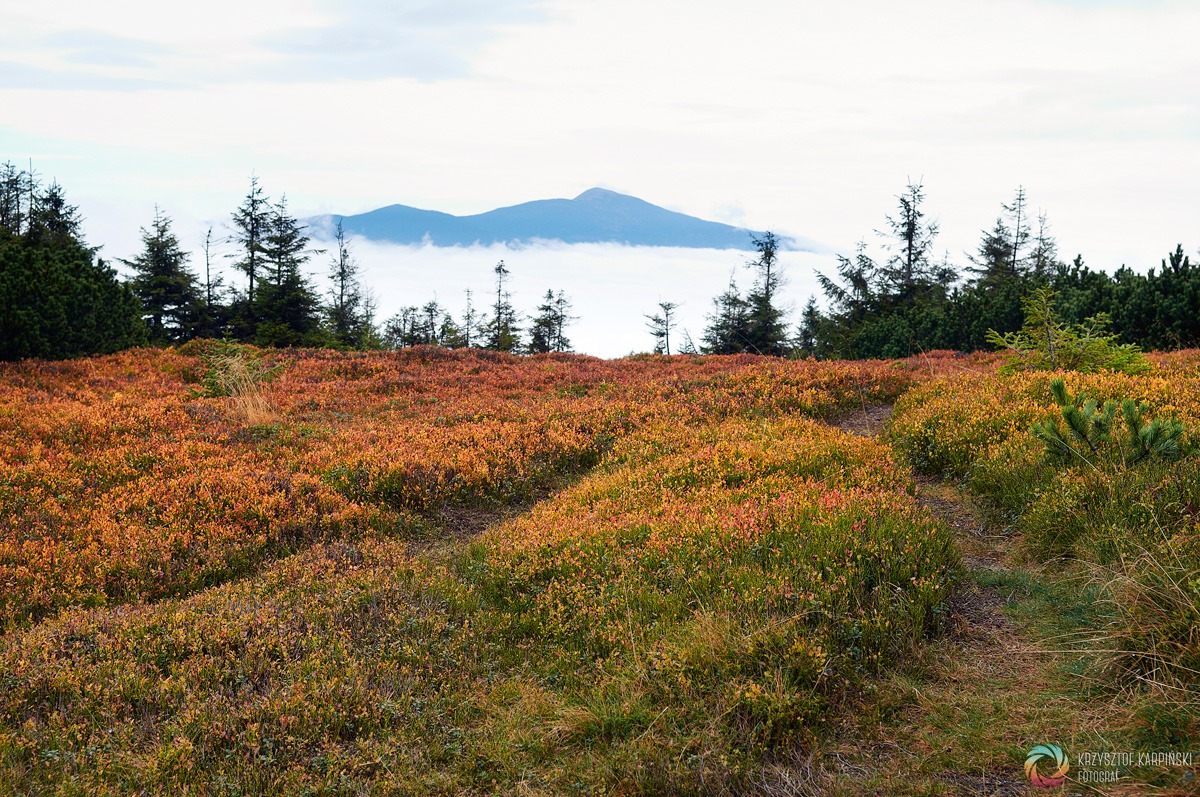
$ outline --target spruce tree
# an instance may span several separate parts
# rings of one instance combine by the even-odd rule
[[[12,162],[5,162],[0,168],[0,234],[6,233],[11,236],[17,236],[26,232],[34,191],[34,177],[30,172],[18,169]]]
[[[258,296],[249,305],[255,322],[253,340],[259,346],[322,346],[327,340],[322,333],[319,299],[301,269],[314,253],[309,247],[310,240],[300,222],[288,212],[286,197],[272,207],[261,252]]]
[[[571,302],[561,290],[556,295],[552,290],[548,289],[532,321],[530,331],[529,352],[534,353],[563,352],[571,349],[571,342],[565,335],[565,328],[574,318],[570,316]]]
[[[784,311],[776,305],[777,293],[784,283],[781,267],[778,262],[778,238],[768,230],[761,238],[754,237],[753,243],[760,255],[756,260],[747,262],[747,266],[756,272],[755,282],[745,300],[747,314],[744,341],[744,350],[766,355],[781,356],[787,353],[788,345]]]
[[[336,343],[350,348],[361,349],[369,347],[375,338],[373,318],[374,314],[374,302],[364,289],[359,279],[359,267],[351,253],[342,222],[339,218],[335,232],[336,253],[332,257],[328,274],[331,285],[326,313],[330,331]]]
[[[418,327],[421,339],[421,343],[429,345],[442,345],[441,335],[442,321],[445,316],[445,312],[437,301],[433,299],[428,302],[421,308]]]
[[[557,324],[555,319],[554,296],[553,291],[548,289],[531,322],[528,349],[530,353],[547,353],[553,351],[553,343]]]
[[[879,270],[883,290],[891,305],[903,305],[928,292],[930,288],[944,283],[952,277],[952,272],[934,265],[931,259],[934,241],[939,231],[939,226],[936,221],[927,220],[923,205],[925,198],[923,184],[909,182],[904,193],[897,197],[899,206],[897,215],[885,217],[888,227],[886,232],[876,232],[886,240],[886,247],[892,254]]]
[[[565,328],[579,318],[570,314],[573,304],[561,288],[554,297],[555,325],[553,340],[553,347],[555,352],[568,352],[573,350],[571,342],[565,335]]]
[[[502,259],[493,270],[496,276],[495,302],[492,308],[492,315],[481,323],[483,334],[483,347],[492,351],[515,352],[520,348],[520,331],[516,313],[511,304],[511,296],[505,289],[505,281],[510,273]]]
[[[142,304],[142,313],[147,325],[150,343],[157,345],[170,345],[192,338],[204,304],[195,277],[185,266],[189,255],[181,249],[179,242],[171,228],[171,219],[156,206],[151,229],[141,228],[143,249],[134,259],[120,261],[135,272],[130,286]]]
[[[1026,195],[1023,187],[1018,187],[1012,204],[1002,204],[1002,213],[997,218],[991,231],[983,231],[976,254],[967,256],[972,263],[967,270],[975,275],[974,284],[987,288],[1006,282],[1018,281],[1025,277],[1031,269],[1026,250],[1031,238]],[[1043,215],[1040,219],[1041,234],[1045,236],[1046,224]],[[1045,257],[1048,253],[1043,249],[1039,256]],[[1050,241],[1043,239],[1041,243],[1045,247]]]
[[[202,249],[204,260],[204,281],[200,289],[201,301],[194,323],[193,333],[195,337],[218,338],[223,337],[228,316],[228,309],[223,304],[224,282],[221,276],[213,271],[214,228],[210,225],[206,230],[202,243]]]
[[[749,327],[749,306],[738,290],[735,279],[731,277],[727,290],[713,300],[713,310],[707,317],[708,322],[701,339],[701,351],[706,354],[732,354],[746,351]]]
[[[449,313],[445,312],[442,316],[437,333],[440,345],[452,349],[466,348],[468,344],[462,329]]]
[[[661,300],[658,304],[659,312],[652,315],[645,315],[649,322],[647,326],[655,340],[654,352],[671,355],[670,334],[675,324],[675,310],[679,307],[678,303]]]
[[[232,216],[233,232],[230,240],[240,248],[233,266],[247,275],[247,304],[253,308],[256,298],[256,285],[264,264],[264,253],[270,232],[271,210],[269,199],[259,184],[257,176],[251,176],[250,188],[241,205]]]
[[[415,306],[406,306],[401,309],[384,323],[383,332],[383,341],[386,348],[398,349],[416,345],[420,342],[418,328],[420,316],[420,309]]]
[[[1048,279],[1061,264],[1058,258],[1057,243],[1049,231],[1049,224],[1045,213],[1041,212],[1038,216],[1038,222],[1037,234],[1033,239],[1032,250],[1028,256],[1029,273],[1036,280]]]
[[[129,287],[118,280],[116,274],[81,237],[81,218],[57,183],[43,190],[32,175],[7,168],[0,176],[0,191],[29,192],[18,196],[9,195],[6,221],[0,227],[0,361],[30,358],[63,358],[115,351],[145,342],[140,303]]]
[[[479,328],[480,320],[473,304],[473,291],[469,288],[465,290],[466,303],[461,322],[458,329],[462,342],[462,347],[467,348],[478,345],[481,335]]]
[[[797,354],[804,357],[818,357],[819,343],[823,337],[821,328],[825,320],[818,307],[814,297],[810,297],[803,310],[801,316],[795,348]]]

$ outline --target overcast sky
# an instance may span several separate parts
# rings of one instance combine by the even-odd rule
[[[941,222],[940,247],[959,263],[1019,184],[1047,215],[1065,256],[1080,252],[1097,268],[1150,267],[1178,242],[1196,252],[1200,214],[1200,3],[1141,0],[793,0],[548,0],[210,0],[202,5],[122,0],[104,3],[48,1],[0,4],[0,160],[32,161],[41,176],[58,179],[87,218],[86,235],[112,257],[130,257],[156,203],[175,219],[181,239],[193,247],[207,222],[222,222],[239,202],[253,171],[273,197],[285,192],[296,214],[360,212],[395,202],[461,214],[603,186],[701,217],[804,236],[846,253],[880,226],[909,178],[925,181],[929,212]]]

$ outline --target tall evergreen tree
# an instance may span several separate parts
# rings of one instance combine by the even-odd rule
[[[708,323],[701,337],[701,351],[706,354],[732,354],[746,351],[749,329],[749,306],[738,290],[735,280],[732,276],[726,291],[713,299],[713,311],[706,317]]]
[[[439,323],[437,335],[440,345],[452,349],[458,349],[467,347],[467,339],[462,329],[449,312],[444,312]]]
[[[561,288],[554,297],[553,301],[555,326],[553,332],[552,342],[553,350],[557,352],[569,352],[573,350],[572,344],[565,334],[566,327],[578,320],[576,316],[570,315],[574,305]]]
[[[967,254],[968,259],[973,265],[967,267],[968,271],[975,275],[973,284],[986,287],[1016,278],[1018,271],[1013,261],[1013,235],[1002,217],[998,217],[992,229],[981,232],[981,239],[975,254]]]
[[[407,306],[402,308],[385,322],[383,328],[383,342],[386,348],[398,349],[416,345],[420,342],[418,325],[420,318],[420,309],[415,306]]]
[[[462,347],[469,348],[479,344],[480,334],[478,330],[480,321],[478,314],[473,305],[473,291],[469,288],[465,290],[466,302],[461,324],[457,327],[462,340]]]
[[[655,353],[671,354],[670,334],[675,325],[675,310],[679,307],[678,303],[667,301],[660,301],[658,304],[659,312],[652,315],[644,315],[649,322],[647,326],[655,340]]]
[[[537,307],[536,313],[531,321],[530,330],[530,337],[528,348],[530,353],[547,353],[553,351],[553,342],[556,326],[553,291],[548,289],[543,299],[543,303]]]
[[[896,216],[886,216],[887,231],[877,233],[885,239],[885,246],[892,256],[878,269],[884,292],[894,304],[904,304],[925,293],[932,287],[944,284],[953,278],[953,273],[937,266],[931,260],[933,244],[939,230],[938,222],[927,220],[922,206],[925,200],[923,184],[909,182],[904,193],[897,197],[899,208]]]
[[[798,355],[805,357],[816,357],[821,355],[821,344],[824,338],[822,326],[827,322],[817,306],[815,298],[810,296],[801,314],[795,350]]]
[[[495,302],[492,308],[492,315],[482,322],[483,340],[483,347],[494,351],[515,352],[520,348],[520,331],[517,315],[511,304],[511,296],[505,288],[505,282],[510,272],[502,259],[493,269],[496,276]]]
[[[1012,252],[1010,260],[1013,269],[1020,274],[1025,272],[1026,264],[1022,256],[1022,252],[1030,240],[1030,228],[1028,216],[1026,194],[1023,186],[1018,186],[1012,205],[1004,204],[1002,208],[1012,221],[1010,226],[1012,233]]]
[[[197,337],[218,338],[223,336],[228,315],[227,308],[223,305],[224,283],[223,278],[213,270],[214,229],[211,225],[206,229],[202,244],[204,264],[203,284],[200,288],[201,302],[194,324],[194,334]]]
[[[351,253],[342,222],[339,218],[335,232],[336,251],[330,263],[329,277],[331,285],[327,310],[327,318],[332,336],[341,345],[358,349],[367,348],[376,337],[374,329],[374,302],[364,289],[359,279],[359,267]]]
[[[26,230],[31,211],[32,200],[34,192],[34,177],[31,172],[19,169],[10,162],[5,162],[0,168],[0,231],[15,236],[23,234]]]
[[[977,252],[967,258],[974,264],[966,269],[975,275],[974,284],[984,287],[992,287],[1000,283],[1025,277],[1031,269],[1026,253],[1031,237],[1026,194],[1023,187],[1018,187],[1013,202],[1009,204],[1002,204],[1002,213],[997,218],[992,230],[983,232]],[[1043,216],[1041,220],[1043,234],[1047,229]],[[1049,240],[1042,240],[1043,247]],[[1044,257],[1048,253],[1044,251],[1040,254]]]
[[[761,238],[754,237],[753,243],[759,254],[758,259],[748,262],[747,266],[755,272],[755,281],[745,300],[747,313],[744,350],[766,355],[781,356],[787,353],[788,343],[784,312],[776,303],[777,295],[784,282],[781,266],[778,262],[778,238],[768,230]]]
[[[319,299],[301,268],[315,254],[309,247],[310,240],[302,223],[289,213],[285,197],[273,206],[268,221],[268,230],[261,253],[264,272],[260,277],[259,294],[249,305],[255,321],[253,341],[260,346],[306,346],[321,345],[327,342],[322,333]]]
[[[44,190],[38,191],[33,183],[30,184],[31,195],[30,210],[25,233],[27,239],[36,244],[59,245],[84,244],[82,233],[82,218],[79,213],[78,207],[67,202],[64,190],[57,182],[53,182]],[[96,252],[99,248],[92,248],[92,253]]]
[[[571,344],[565,333],[565,327],[574,319],[570,315],[571,303],[562,290],[556,295],[552,290],[548,289],[531,323],[529,349],[531,353],[565,352],[570,350]]]
[[[816,276],[819,284],[830,303],[832,311],[846,324],[856,324],[876,310],[879,304],[878,294],[881,281],[881,270],[877,263],[867,254],[865,242],[860,241],[853,259],[838,254],[838,280],[818,272]]]
[[[269,200],[259,183],[257,176],[252,175],[249,190],[241,205],[234,213],[232,219],[233,229],[231,240],[239,249],[233,266],[247,275],[247,304],[253,308],[256,298],[256,285],[264,265],[264,254],[267,244],[267,238],[271,231],[271,209]]]
[[[1048,279],[1060,264],[1058,257],[1057,243],[1049,231],[1049,224],[1045,213],[1040,211],[1037,221],[1037,232],[1032,244],[1032,250],[1028,256],[1028,266],[1030,275],[1036,280]]]
[[[143,249],[134,259],[120,261],[135,272],[130,287],[141,302],[143,316],[147,325],[150,343],[158,345],[167,345],[181,342],[192,337],[203,306],[203,302],[195,276],[185,267],[189,255],[181,249],[179,242],[171,227],[171,219],[156,206],[151,229],[141,228]]]
[[[435,345],[450,348],[462,348],[465,344],[464,338],[458,325],[447,310],[443,308],[437,300],[434,299],[419,307],[414,305],[401,308],[398,312],[385,322],[382,339],[385,346],[389,348],[401,348],[419,345]]]
[[[8,215],[0,226],[0,361],[33,358],[62,358],[116,351],[146,341],[140,303],[129,287],[118,280],[115,271],[96,255],[96,249],[85,244],[80,232],[81,220],[75,207],[67,203],[63,189],[55,183],[43,190],[33,175],[6,168],[0,175],[0,192],[18,190],[23,196],[9,197]]]

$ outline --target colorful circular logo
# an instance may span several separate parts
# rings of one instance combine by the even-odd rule
[[[1028,753],[1025,765],[1025,772],[1031,783],[1035,786],[1042,788],[1052,788],[1062,785],[1070,768],[1068,758],[1057,745],[1039,744]],[[1054,768],[1050,775],[1043,775],[1039,763],[1046,769]]]

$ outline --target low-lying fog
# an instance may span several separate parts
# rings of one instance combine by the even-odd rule
[[[401,246],[351,239],[352,253],[362,268],[361,277],[377,298],[377,321],[382,322],[405,306],[423,304],[434,298],[459,319],[466,304],[466,289],[472,289],[474,306],[484,312],[495,299],[494,265],[503,259],[510,273],[507,284],[513,306],[528,321],[548,289],[565,292],[573,303],[576,320],[566,331],[576,352],[609,358],[653,349],[654,342],[644,316],[658,311],[658,301],[678,302],[678,330],[671,333],[673,352],[687,329],[698,346],[713,299],[727,288],[732,273],[743,293],[751,286],[755,274],[744,265],[757,254],[740,251],[626,246],[610,244],[564,244],[553,242],[518,248],[501,245],[468,247]],[[794,325],[808,296],[819,293],[814,270],[835,274],[836,260],[832,255],[784,250],[779,256],[786,280],[779,303],[792,309],[789,319]],[[323,272],[329,253],[314,258],[315,284],[323,294],[328,286]]]

